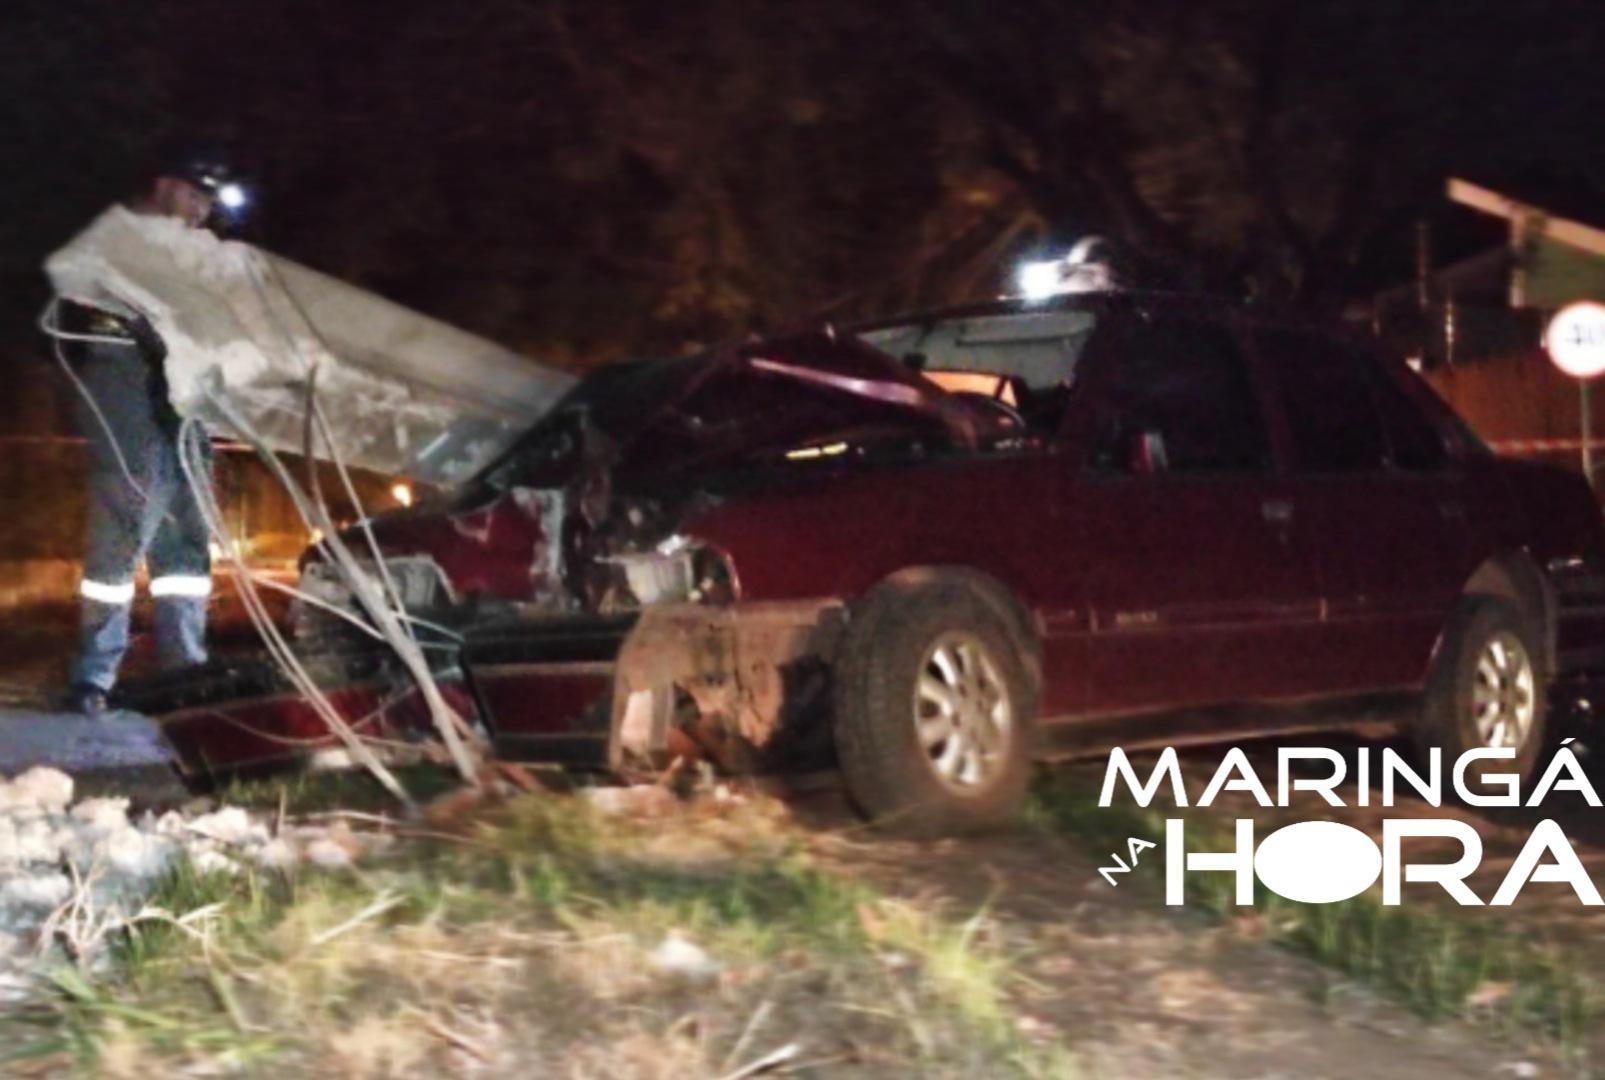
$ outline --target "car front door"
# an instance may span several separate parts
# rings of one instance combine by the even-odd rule
[[[1337,692],[1385,690],[1420,684],[1436,640],[1470,573],[1466,484],[1446,448],[1444,437],[1372,357],[1340,340],[1296,329],[1259,329],[1253,341],[1281,404],[1295,461],[1295,497],[1308,508],[1315,531],[1327,625],[1320,656],[1325,659],[1324,688]]]
[[[1291,486],[1276,465],[1261,396],[1232,326],[1214,318],[1123,311],[1095,351],[1086,406],[1071,437],[1082,446],[1081,471],[1072,496],[1082,516],[1091,630],[1089,712],[1106,713],[1222,703],[1301,694],[1309,652],[1319,630],[1319,599],[1307,524]]]

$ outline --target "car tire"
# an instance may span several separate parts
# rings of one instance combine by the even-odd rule
[[[834,728],[837,756],[849,796],[860,811],[885,828],[905,835],[932,836],[974,832],[1008,822],[1023,799],[1030,776],[1036,687],[1017,640],[997,607],[968,583],[941,580],[913,585],[886,583],[855,607],[833,672]]]
[[[1480,596],[1464,599],[1445,630],[1428,679],[1421,720],[1413,735],[1423,759],[1432,747],[1442,748],[1445,783],[1450,783],[1456,759],[1466,751],[1494,746],[1515,748],[1515,759],[1480,761],[1466,772],[1466,788],[1476,794],[1499,794],[1500,789],[1483,778],[1491,774],[1514,774],[1524,781],[1531,776],[1544,745],[1547,704],[1547,679],[1535,627],[1514,604],[1500,597]]]

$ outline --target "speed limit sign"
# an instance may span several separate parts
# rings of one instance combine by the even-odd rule
[[[1568,305],[1553,316],[1546,329],[1544,343],[1553,363],[1564,373],[1578,379],[1590,379],[1605,373],[1605,304],[1585,301]]]

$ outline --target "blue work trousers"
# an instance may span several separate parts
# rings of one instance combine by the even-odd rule
[[[99,408],[100,418],[85,399],[77,401],[77,423],[88,444],[88,534],[81,593],[80,641],[70,674],[74,684],[111,690],[128,645],[135,573],[141,558],[146,559],[156,611],[155,630],[160,663],[167,668],[205,663],[206,608],[212,585],[208,535],[198,505],[179,464],[177,418],[166,401],[165,385],[157,369],[135,345],[89,344],[71,349],[73,369]],[[205,479],[210,479],[210,451],[207,445]]]

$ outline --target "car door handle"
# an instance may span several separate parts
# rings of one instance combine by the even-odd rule
[[[1443,500],[1438,503],[1438,510],[1441,517],[1447,521],[1459,521],[1466,518],[1466,508],[1464,504],[1455,500]]]
[[[1273,525],[1284,526],[1290,524],[1294,515],[1294,505],[1291,500],[1279,499],[1267,499],[1262,504],[1262,514],[1265,521]]]

